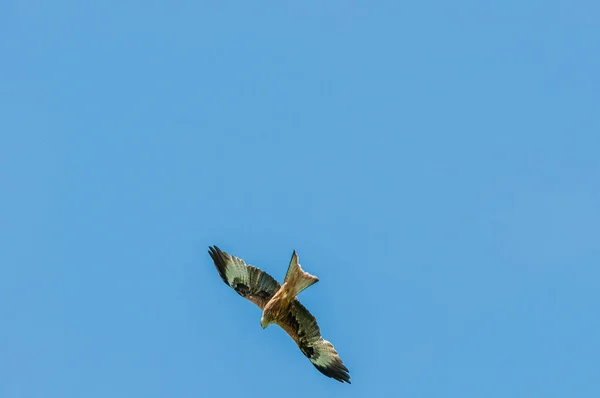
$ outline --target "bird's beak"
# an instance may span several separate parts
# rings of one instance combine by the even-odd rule
[[[262,316],[260,322],[262,328],[265,329],[268,325],[264,320],[264,319]]]

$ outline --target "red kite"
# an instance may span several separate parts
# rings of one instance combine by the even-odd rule
[[[294,250],[282,287],[275,279],[265,272],[255,267],[248,265],[241,259],[223,252],[217,246],[211,246],[209,251],[219,274],[223,281],[240,295],[257,305],[263,312],[260,322],[262,327],[266,328],[269,324],[276,324],[289,334],[302,352],[321,373],[338,381],[350,383],[349,372],[331,343],[322,338],[319,327],[315,318],[295,297],[303,290],[317,282],[318,278],[302,270]]]

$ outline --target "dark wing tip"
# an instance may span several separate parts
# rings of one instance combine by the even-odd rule
[[[220,250],[216,245],[212,246],[209,246],[209,251],[208,251],[221,278],[225,284],[229,285],[228,281],[227,281],[225,272],[227,267],[225,260],[225,253]]]
[[[313,364],[319,371],[325,375],[338,381],[343,383],[344,382],[351,384],[350,379],[349,371],[345,365],[340,360],[333,363],[327,366],[321,366]]]

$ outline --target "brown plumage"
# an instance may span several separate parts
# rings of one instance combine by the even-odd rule
[[[256,304],[263,312],[261,319],[261,325],[264,329],[270,324],[277,324],[293,339],[302,352],[321,373],[342,382],[350,383],[349,372],[331,343],[323,339],[318,325],[315,318],[298,300],[296,295],[319,280],[301,269],[295,250],[282,286],[267,273],[255,267],[248,265],[241,259],[223,252],[217,246],[211,246],[208,251],[222,280],[231,287],[241,296]]]

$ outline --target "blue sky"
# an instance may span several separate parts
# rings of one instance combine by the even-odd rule
[[[600,188],[600,5],[593,1],[416,2],[380,1],[174,1],[90,2],[22,0],[0,2],[0,384],[1,398],[236,397],[243,396],[332,397],[597,397],[599,372]],[[298,251],[303,268],[321,280],[299,296],[350,369],[353,385],[340,384],[319,374],[280,328],[260,328],[260,311],[222,284],[206,250],[213,243],[282,280],[293,249]]]

